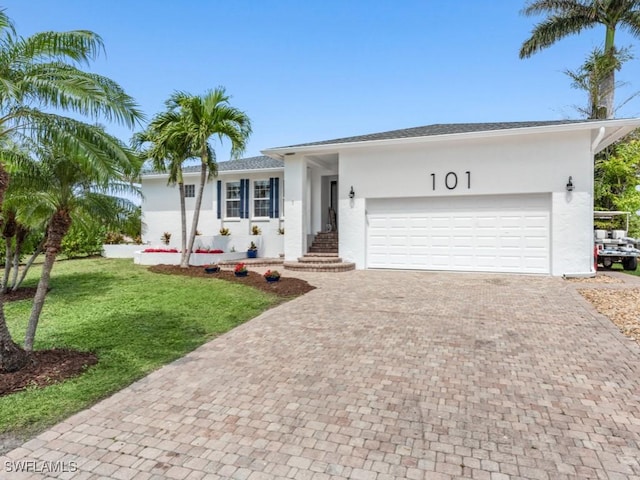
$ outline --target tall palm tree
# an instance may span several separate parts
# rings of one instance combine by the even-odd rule
[[[83,71],[78,67],[91,61],[104,49],[102,39],[91,31],[41,32],[25,38],[17,34],[13,24],[4,10],[0,10],[0,150],[4,150],[5,141],[12,138],[19,141],[26,136],[45,143],[56,141],[68,149],[76,149],[86,154],[86,158],[107,163],[115,157],[123,160],[124,153],[121,148],[107,138],[103,132],[85,123],[63,116],[56,112],[69,111],[95,119],[106,119],[132,127],[141,120],[142,116],[133,99],[124,92],[120,86],[106,77]],[[2,298],[0,294],[0,372],[13,371],[21,368],[26,363],[27,355],[12,339],[6,323]],[[7,154],[0,156],[0,210],[9,179],[3,160]]]
[[[17,212],[18,220],[26,224],[46,224],[44,251],[45,257],[41,275],[35,295],[25,338],[25,350],[30,352],[33,348],[36,330],[49,285],[51,271],[63,240],[74,222],[87,229],[95,224],[95,219],[99,219],[111,228],[118,228],[126,219],[126,215],[135,212],[136,206],[130,201],[113,194],[136,195],[139,190],[123,180],[139,169],[141,163],[137,157],[128,153],[122,144],[124,162],[117,159],[109,163],[94,162],[80,149],[69,149],[63,144],[55,143],[47,146],[38,145],[30,172],[20,180],[20,188],[13,194],[15,202],[20,205]]]
[[[229,141],[231,146],[231,157],[236,158],[244,151],[251,132],[251,122],[246,113],[232,106],[229,102],[230,98],[223,87],[219,87],[200,96],[195,96],[182,92],[175,92],[167,102],[169,113],[158,126],[166,142],[170,144],[189,145],[189,152],[200,159],[201,167],[200,182],[195,202],[192,224],[187,247],[182,253],[181,266],[186,269],[194,243],[205,184],[210,177],[217,175],[217,165],[215,159],[215,151],[209,139],[216,137],[220,142]]]
[[[520,58],[526,58],[552,45],[563,38],[600,25],[605,26],[604,55],[614,58],[616,54],[615,35],[618,28],[626,28],[633,36],[640,37],[640,0],[531,0],[522,13],[528,16],[544,14],[549,15],[546,19],[536,25],[533,30],[529,39],[524,42],[520,51]],[[612,118],[614,111],[615,77],[616,63],[612,60],[602,82],[601,90],[603,95],[601,107],[605,109],[607,118]]]
[[[194,156],[190,149],[187,139],[178,137],[168,137],[163,130],[179,121],[176,111],[168,111],[156,115],[145,130],[134,135],[133,146],[139,151],[142,158],[150,160],[154,170],[168,174],[167,184],[172,186],[177,184],[180,204],[181,232],[181,251],[185,253],[187,242],[186,213],[184,180],[183,175],[183,165],[186,160]]]

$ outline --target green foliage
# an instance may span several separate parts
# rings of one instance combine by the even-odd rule
[[[216,336],[220,335],[278,303],[277,298],[246,286],[209,278],[191,278],[154,274],[144,267],[133,265],[129,259],[115,260],[94,258],[62,262],[53,271],[51,283],[53,287],[43,311],[36,349],[65,348],[95,352],[100,361],[81,376],[43,389],[33,389],[0,398],[0,432],[26,433],[51,425],[109,395],[165,364],[177,359]],[[6,307],[9,327],[16,338],[23,337],[31,304],[29,300],[9,303]],[[40,274],[38,267],[28,275],[27,285],[34,286]]]
[[[635,186],[640,184],[640,140],[634,139],[616,145],[611,151],[599,156],[596,160],[594,175],[595,179],[594,188],[594,203],[596,210],[614,210],[632,212],[628,234],[633,237],[640,237],[640,217],[634,213],[640,209],[640,192],[635,190]]]
[[[124,235],[118,232],[107,232],[105,235],[104,239],[104,243],[106,244],[113,245],[120,244],[124,243]]]
[[[619,49],[615,48],[611,53],[605,54],[601,48],[595,48],[577,71],[565,70],[565,74],[571,78],[571,87],[584,91],[587,95],[587,104],[583,107],[578,106],[574,107],[579,113],[590,119],[606,119],[608,113],[603,105],[605,97],[613,94],[615,89],[623,86],[625,82],[618,82],[610,83],[606,81],[611,72],[619,71],[624,63],[633,58],[628,48]],[[619,108],[638,95],[637,91],[619,104]]]
[[[88,229],[73,225],[63,240],[62,243],[61,253],[68,258],[73,258],[100,254],[102,250],[102,246],[105,235],[104,230],[98,227],[88,228]]]
[[[20,260],[22,261],[25,257],[34,253],[37,247],[42,240],[45,232],[34,230],[30,231],[23,243],[20,254]],[[0,242],[0,266],[4,267],[6,258],[6,243],[4,238]],[[15,238],[12,241],[12,248],[15,248]]]

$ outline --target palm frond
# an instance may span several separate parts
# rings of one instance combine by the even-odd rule
[[[572,13],[564,16],[554,15],[537,24],[534,28],[530,37],[523,44],[519,54],[520,58],[527,58],[536,53],[552,45],[561,39],[571,35],[579,33],[585,29],[593,28],[599,23],[590,16],[586,16],[582,13]]]
[[[13,55],[16,61],[26,61],[35,62],[52,59],[57,59],[79,63],[87,64],[98,57],[100,53],[105,53],[103,40],[98,34],[85,30],[76,30],[78,31],[58,32],[52,31],[40,32],[26,38],[18,37],[14,43]]]

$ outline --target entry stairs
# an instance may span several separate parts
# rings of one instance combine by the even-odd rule
[[[314,238],[307,254],[302,257],[299,257],[297,262],[284,262],[283,267],[288,270],[314,272],[341,272],[355,270],[355,263],[347,262],[343,262],[338,253],[338,232],[319,232]]]

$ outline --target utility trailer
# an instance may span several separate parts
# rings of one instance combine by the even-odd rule
[[[595,252],[597,256],[597,263],[601,265],[606,269],[611,269],[614,263],[621,263],[624,270],[633,271],[637,269],[640,252],[638,248],[639,239],[628,237],[629,221],[630,213],[622,211],[594,211],[594,220],[601,223],[608,222],[610,227],[605,229],[594,229]],[[619,224],[616,230],[614,223],[614,218],[625,216],[624,231]]]

